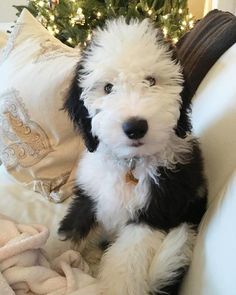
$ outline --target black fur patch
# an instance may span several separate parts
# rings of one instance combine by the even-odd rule
[[[187,96],[186,89],[186,84],[184,81],[183,86],[183,90],[180,94],[181,98],[180,115],[179,120],[178,118],[177,124],[175,128],[175,132],[177,136],[182,138],[186,137],[187,133],[191,132],[192,128],[192,126],[190,120],[189,115],[191,112],[191,99],[188,94]],[[180,63],[180,61],[178,58],[177,49],[175,45],[169,41],[164,41],[164,42],[168,48],[168,50],[171,54],[171,59],[176,63]]]
[[[182,101],[180,109],[180,116],[177,123],[175,130],[176,135],[182,138],[186,137],[187,133],[190,133],[192,130],[192,125],[190,121],[189,115],[191,112],[191,107],[190,100],[188,96],[186,96],[186,92],[185,90],[186,86],[184,84],[184,89],[181,93],[181,99]]]
[[[79,73],[81,69],[81,65],[79,63],[75,71],[75,75],[70,88],[69,91],[68,96],[64,104],[64,109],[68,112],[69,116],[73,123],[75,128],[79,129],[80,132],[84,140],[85,144],[87,148],[90,152],[94,152],[95,151],[97,147],[99,142],[97,138],[92,135],[91,130],[91,119],[88,112],[87,108],[84,106],[84,102],[80,98],[82,91],[82,90],[79,86]]]
[[[206,210],[207,204],[207,187],[203,172],[203,162],[200,150],[197,141],[193,141],[193,151],[192,160],[187,164],[178,164],[175,170],[169,170],[162,167],[158,169],[159,176],[158,178],[159,186],[152,180],[150,180],[151,189],[150,190],[150,202],[146,210],[141,211],[136,219],[129,222],[138,223],[143,223],[147,224],[153,228],[166,232],[184,222],[186,222],[192,225],[193,229],[197,230],[199,224]],[[169,282],[167,286],[161,290],[161,292],[153,295],[167,294],[168,295],[178,295],[182,280],[187,269],[186,268],[182,268],[176,272],[179,274],[173,282]]]
[[[61,222],[59,228],[58,233],[64,236],[65,240],[70,239],[75,242],[86,237],[91,229],[97,225],[95,214],[95,205],[93,201],[87,196],[85,192],[78,188],[75,192],[76,196],[71,204],[67,214]]]
[[[207,193],[206,182],[203,173],[203,163],[200,150],[196,141],[193,141],[193,151],[192,160],[187,164],[177,164],[176,169],[174,170],[169,170],[162,167],[158,168],[158,186],[153,179],[150,179],[150,202],[147,208],[139,213],[138,217],[132,222],[139,223],[145,223],[156,229],[168,231],[184,222],[186,222],[197,226],[206,210],[206,197]],[[204,195],[199,196],[199,192],[203,192]]]

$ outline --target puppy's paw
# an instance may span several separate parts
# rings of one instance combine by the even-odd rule
[[[58,233],[60,240],[64,241],[67,240],[72,240],[78,242],[80,239],[80,234],[77,230],[76,222],[77,221],[73,220],[73,216],[69,216],[69,214],[64,217],[64,218],[60,223],[60,225],[58,229]]]
[[[75,198],[71,204],[66,216],[64,218],[60,223],[58,231],[59,236],[64,240],[68,240],[69,239],[73,241],[73,242],[77,242],[82,239],[86,238],[86,237],[90,231],[96,224],[95,218],[95,214],[93,210],[93,202],[87,197],[80,195]]]

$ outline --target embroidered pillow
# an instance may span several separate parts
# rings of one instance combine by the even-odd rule
[[[11,176],[28,188],[41,193],[44,197],[59,203],[72,194],[73,182],[73,172],[76,166],[76,162],[82,149],[82,141],[74,132],[73,127],[65,112],[61,110],[67,89],[73,74],[74,68],[79,58],[78,50],[70,48],[52,36],[28,11],[24,10],[18,20],[0,57],[0,159]]]

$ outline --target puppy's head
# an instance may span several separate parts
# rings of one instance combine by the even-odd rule
[[[174,131],[179,117],[181,104],[180,95],[182,88],[182,77],[179,64],[173,58],[168,46],[163,42],[161,33],[147,19],[141,22],[134,20],[127,24],[124,19],[120,19],[107,22],[105,28],[97,30],[90,45],[85,51],[76,72],[76,77],[71,88],[70,94],[65,106],[75,124],[81,131],[88,149],[92,151],[96,150],[99,143],[109,149],[119,157],[127,157],[151,155],[162,151],[168,144],[171,135]]]

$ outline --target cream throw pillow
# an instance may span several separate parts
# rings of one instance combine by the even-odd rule
[[[0,31],[0,57],[1,59],[1,55],[3,51],[3,49],[2,49],[5,45],[7,41],[7,34],[4,32]]]
[[[7,34],[4,32],[0,31],[0,49],[1,51],[2,47],[4,47],[7,41]]]
[[[68,47],[52,36],[28,11],[24,10],[18,20],[0,57],[0,159],[11,176],[28,188],[41,193],[44,197],[59,203],[72,194],[73,175],[80,152],[83,148],[81,139],[74,131],[72,125],[65,112],[61,110],[67,90],[73,75],[74,68],[79,58],[79,51]]]

